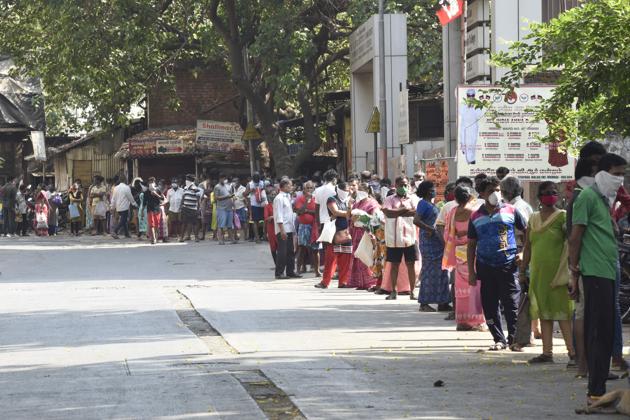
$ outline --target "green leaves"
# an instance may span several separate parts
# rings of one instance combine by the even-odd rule
[[[558,76],[553,97],[545,102],[536,114],[537,118],[552,121],[549,134],[542,141],[564,139],[565,147],[574,148],[589,140],[600,140],[610,135],[630,136],[630,79],[628,71],[630,60],[630,3],[626,0],[602,0],[583,4],[564,13],[548,23],[533,25],[532,31],[526,38],[530,45],[523,42],[514,43],[506,53],[495,54],[492,58],[493,64],[511,69],[500,83],[508,90],[526,77],[547,72],[556,72]]]

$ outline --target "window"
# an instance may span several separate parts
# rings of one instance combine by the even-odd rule
[[[562,13],[572,8],[579,6],[579,3],[584,0],[542,0],[542,22],[545,23],[557,17]]]

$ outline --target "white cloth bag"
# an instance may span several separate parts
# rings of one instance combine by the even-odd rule
[[[355,252],[354,251],[354,256],[362,262],[368,267],[372,267],[374,263],[374,248],[369,234],[365,233],[359,243]]]
[[[335,222],[336,221],[332,220],[331,221],[325,222],[321,233],[318,239],[317,238],[317,242],[321,242],[332,243],[336,232],[336,227]]]

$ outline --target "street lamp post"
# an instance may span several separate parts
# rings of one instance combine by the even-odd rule
[[[381,147],[383,147],[385,151],[383,166],[385,168],[387,160],[387,150],[388,146],[387,131],[387,112],[386,97],[385,56],[385,36],[384,13],[384,0],[379,0],[379,19],[378,23],[379,37],[379,98],[380,120],[380,125]],[[382,177],[387,176],[383,172]],[[377,167],[374,171],[378,171]]]

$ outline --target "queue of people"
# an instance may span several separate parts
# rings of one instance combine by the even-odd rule
[[[446,186],[444,200],[436,201],[436,185],[419,172],[411,179],[400,175],[393,183],[367,171],[341,179],[335,170],[315,174],[311,179],[283,177],[273,181],[254,174],[251,178],[205,177],[199,181],[192,174],[165,181],[136,179],[128,186],[123,179],[106,180],[97,176],[87,189],[77,180],[64,197],[52,188],[39,187],[35,192],[13,181],[2,187],[4,236],[28,234],[29,226],[40,236],[56,235],[60,208],[66,205],[71,234],[111,235],[114,240],[135,232],[138,238],[153,243],[175,239],[181,242],[205,240],[207,232],[221,245],[243,241],[267,242],[274,262],[276,280],[299,278],[310,271],[319,280],[314,287],[327,290],[337,279],[337,287],[368,291],[394,302],[402,295],[418,301],[419,312],[444,312],[457,330],[489,333],[492,343],[488,351],[520,351],[542,339],[542,353],[528,361],[533,364],[553,363],[553,323],[558,322],[569,357],[567,368],[576,368],[576,377],[588,377],[588,401],[594,402],[605,393],[611,367],[625,371],[629,368],[623,357],[619,297],[620,269],[618,241],[630,232],[630,196],[623,188],[627,162],[623,157],[607,152],[600,143],[592,142],[582,147],[575,171],[575,182],[567,185],[562,202],[559,186],[550,181],[539,183],[535,202],[526,203],[521,182],[504,167],[491,175],[480,173],[472,179],[463,176]]]
[[[473,179],[462,177],[447,187],[444,202],[436,202],[435,184],[418,173],[411,182],[406,176],[398,177],[392,186],[384,184],[366,172],[342,181],[333,169],[326,172],[321,183],[316,179],[297,187],[288,177],[279,180],[280,190],[266,219],[274,222],[274,230],[268,232],[277,236],[276,261],[276,279],[299,278],[309,260],[315,276],[319,276],[319,257],[323,263],[323,275],[315,288],[328,289],[336,275],[338,287],[372,291],[391,301],[404,294],[415,300],[415,283],[419,284],[418,302],[420,312],[448,312],[458,331],[489,332],[492,342],[489,351],[523,351],[523,347],[534,345],[536,339],[542,339],[542,353],[528,360],[532,364],[553,363],[553,338],[554,322],[559,325],[569,358],[567,368],[576,369],[576,377],[588,377],[588,400],[591,404],[606,392],[605,382],[618,376],[610,373],[610,367],[627,372],[628,366],[622,355],[621,320],[618,300],[620,276],[618,241],[628,234],[630,199],[623,186],[627,162],[620,156],[609,153],[598,143],[589,143],[582,149],[576,169],[576,184],[569,184],[562,203],[560,187],[551,181],[541,182],[534,194],[536,211],[525,201],[521,182],[502,167],[495,175],[479,174]],[[298,249],[300,273],[291,262],[294,248]]]

